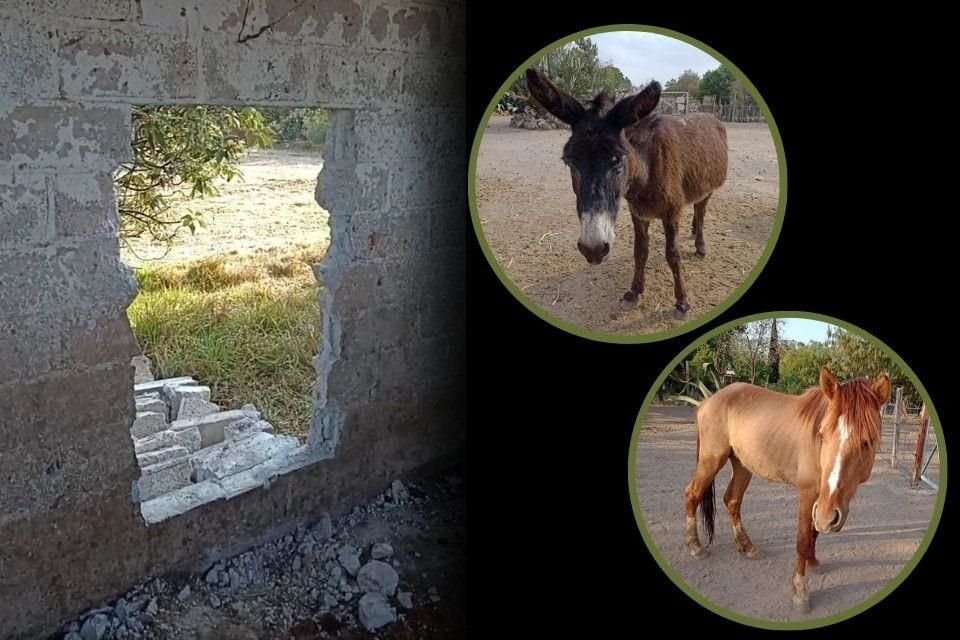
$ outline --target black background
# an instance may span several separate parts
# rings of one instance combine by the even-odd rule
[[[584,2],[566,10],[535,3],[471,3],[468,7],[468,151],[485,108],[502,82],[528,57],[555,40],[584,29],[613,24],[648,24],[679,31],[706,43],[737,65],[760,91],[777,122],[787,155],[788,201],[781,235],[770,261],[752,288],[720,318],[680,337],[648,345],[608,345],[566,334],[532,315],[498,282],[469,227],[467,265],[468,626],[471,637],[538,637],[555,634],[600,638],[644,635],[658,629],[682,635],[695,630],[719,637],[753,637],[773,633],[742,626],[699,607],[666,578],[648,552],[633,517],[628,494],[628,444],[641,402],[664,367],[697,336],[724,322],[758,312],[800,310],[827,314],[855,324],[880,338],[910,364],[930,394],[949,437],[951,432],[950,377],[939,374],[956,358],[954,240],[953,161],[944,156],[954,142],[954,115],[941,111],[939,91],[927,92],[950,55],[932,50],[940,40],[928,24],[912,24],[901,14],[885,25],[835,22],[812,10],[796,14],[731,11],[710,15],[688,5],[677,11],[655,12],[636,4],[630,10],[603,12]],[[919,566],[890,597],[849,621],[799,635],[832,636],[842,632],[904,628],[947,618],[945,584],[954,567],[947,541],[953,538],[951,495],[936,536]]]

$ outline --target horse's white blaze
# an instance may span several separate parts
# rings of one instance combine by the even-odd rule
[[[838,421],[839,443],[835,460],[830,474],[828,478],[828,485],[831,495],[835,494],[837,489],[840,477],[842,462],[842,455],[847,441],[849,437],[849,429],[844,417],[842,415]]]
[[[582,215],[580,241],[584,246],[594,248],[600,247],[605,243],[613,245],[615,234],[614,223],[610,214],[599,212],[595,213],[589,212]]]

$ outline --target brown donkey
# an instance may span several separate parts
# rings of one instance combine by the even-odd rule
[[[694,114],[686,116],[665,116],[655,113],[662,87],[654,81],[638,94],[614,102],[606,93],[599,93],[586,108],[579,101],[555,86],[546,76],[534,69],[527,69],[526,78],[532,96],[558,119],[571,125],[572,133],[563,150],[563,160],[570,168],[581,228],[577,247],[590,264],[599,264],[607,257],[614,239],[615,221],[622,196],[627,200],[634,227],[634,277],[630,288],[623,296],[621,308],[635,308],[644,289],[644,273],[649,251],[648,227],[651,220],[661,219],[666,239],[666,259],[673,273],[676,314],[682,318],[690,308],[682,278],[680,252],[677,244],[681,213],[686,204],[694,204],[693,232],[697,256],[705,256],[703,222],[707,204],[712,194],[725,181],[728,162],[726,131],[721,122],[711,114]]]
[[[849,513],[849,505],[859,485],[869,479],[880,437],[880,410],[890,397],[890,380],[883,374],[875,380],[855,379],[841,384],[825,367],[820,374],[820,385],[799,396],[786,395],[744,383],[732,383],[701,403],[697,411],[697,464],[695,473],[684,493],[686,520],[684,542],[696,558],[708,555],[699,540],[695,515],[699,505],[709,544],[714,534],[714,477],[729,459],[734,474],[723,498],[732,523],[736,549],[749,558],[759,557],[760,551],[751,542],[741,522],[741,501],[753,475],[796,486],[798,494],[797,558],[792,576],[793,605],[802,613],[810,610],[804,568],[816,568],[815,544],[818,534],[841,531]]]

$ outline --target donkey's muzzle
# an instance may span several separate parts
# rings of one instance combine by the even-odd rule
[[[590,264],[597,265],[602,263],[606,258],[610,251],[610,243],[603,242],[596,246],[590,246],[586,245],[580,241],[577,241],[577,248]]]

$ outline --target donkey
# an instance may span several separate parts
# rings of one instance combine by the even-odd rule
[[[652,82],[638,94],[615,101],[602,91],[585,107],[576,99],[555,86],[544,74],[532,68],[526,71],[526,78],[532,97],[554,116],[571,126],[571,136],[564,147],[562,159],[570,169],[581,231],[577,247],[589,264],[601,264],[608,255],[614,240],[615,221],[622,196],[627,200],[634,227],[634,274],[630,289],[622,296],[621,309],[635,309],[644,290],[644,273],[649,250],[648,226],[651,220],[661,219],[666,239],[666,259],[673,274],[676,315],[682,319],[690,308],[682,278],[680,252],[677,244],[681,212],[686,205],[694,204],[693,232],[697,256],[704,257],[706,252],[702,224],[711,194],[726,180],[728,161],[726,130],[713,114],[693,114],[686,116],[665,116],[654,113],[661,96],[661,84]]]
[[[699,505],[709,545],[714,535],[714,478],[729,459],[734,474],[723,498],[733,527],[735,548],[748,558],[760,557],[761,553],[748,536],[741,521],[741,501],[753,475],[796,486],[798,497],[797,557],[791,580],[794,608],[804,613],[811,611],[804,570],[820,566],[814,551],[818,533],[840,532],[847,519],[851,500],[859,486],[870,477],[880,437],[880,410],[890,397],[890,380],[884,373],[874,380],[859,378],[841,384],[826,368],[821,369],[819,385],[796,397],[744,383],[729,384],[701,403],[697,411],[697,468],[684,493],[685,523],[684,543],[695,558],[708,555],[699,539],[695,515]]]

